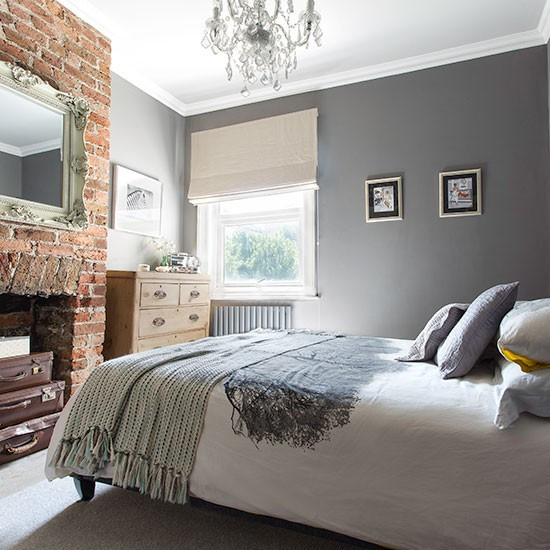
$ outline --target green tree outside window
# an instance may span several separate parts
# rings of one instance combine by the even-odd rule
[[[267,226],[249,226],[245,228],[230,229],[226,232],[225,247],[225,281],[256,281],[264,279],[270,281],[292,281],[298,279],[299,272],[298,227],[296,223],[296,226],[286,225],[279,229]]]

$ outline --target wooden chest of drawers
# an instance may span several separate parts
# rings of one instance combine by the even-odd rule
[[[208,336],[210,315],[210,280],[208,276],[170,273],[114,271],[107,271],[106,337],[103,356],[108,359],[136,352],[199,339]]]

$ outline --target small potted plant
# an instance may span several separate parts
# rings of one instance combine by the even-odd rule
[[[175,252],[176,248],[174,242],[169,240],[164,237],[153,238],[152,241],[153,245],[157,251],[161,253],[161,261],[160,265],[156,268],[155,267],[156,271],[167,272],[171,270],[171,265],[170,256]]]

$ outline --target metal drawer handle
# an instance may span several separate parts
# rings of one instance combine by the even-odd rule
[[[197,314],[192,314],[189,316],[189,320],[193,322],[195,322],[199,320],[199,315]]]
[[[17,446],[5,446],[3,452],[4,454],[11,455],[15,455],[24,453],[29,450],[33,448],[38,443],[39,439],[36,435],[33,435],[30,441],[24,444]]]
[[[156,317],[158,318],[154,318],[152,322],[154,326],[159,327],[163,326],[166,322],[166,320],[165,319],[161,317]]]
[[[167,294],[165,291],[161,290],[158,290],[154,292],[154,297],[160,300],[166,298]]]
[[[3,411],[16,409],[21,408],[25,408],[31,404],[31,400],[25,400],[18,403],[11,405],[0,406],[0,411]]]
[[[198,298],[200,296],[200,292],[197,290],[192,290],[190,293],[191,298]]]
[[[27,377],[28,373],[24,371],[16,375],[9,377],[4,377],[0,376],[0,382],[13,382],[21,380]]]

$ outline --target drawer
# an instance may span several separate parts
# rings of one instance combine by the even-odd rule
[[[140,352],[155,349],[166,346],[193,341],[203,338],[206,336],[204,328],[199,330],[190,331],[150,338],[146,338],[138,340],[138,351]]]
[[[180,297],[179,301],[180,305],[205,304],[209,303],[209,284],[180,284]]]
[[[142,283],[141,286],[140,307],[154,307],[177,306],[178,304],[179,292],[179,285],[176,283]]]
[[[209,306],[187,306],[175,308],[140,310],[139,317],[139,325],[138,334],[140,338],[202,328],[206,327],[208,323]]]

